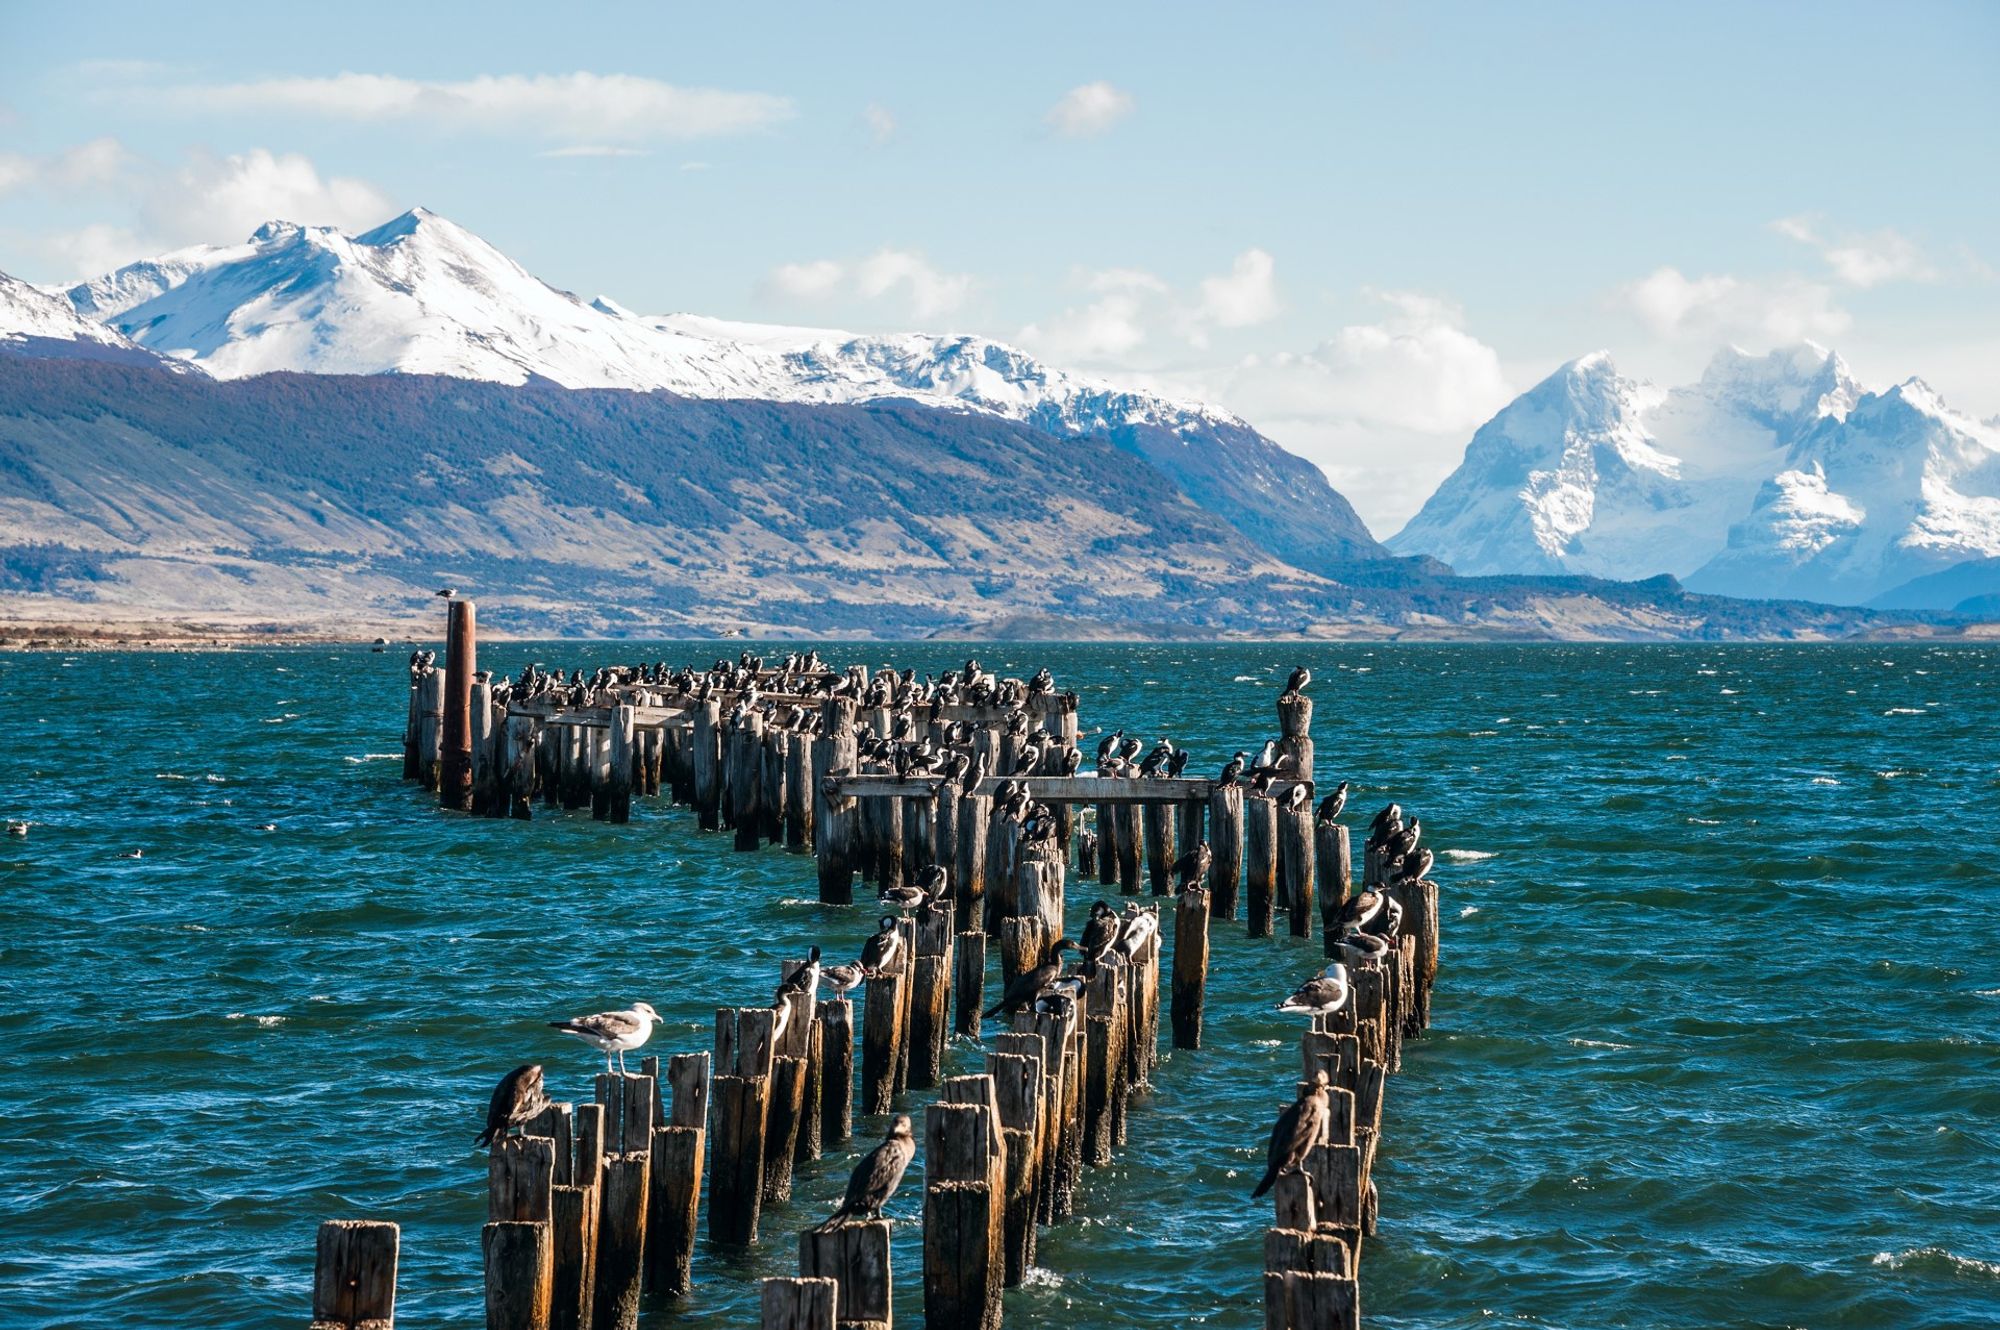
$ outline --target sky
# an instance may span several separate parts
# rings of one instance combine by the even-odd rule
[[[57,5],[0,0],[0,272],[60,283],[181,245],[238,241],[269,218],[364,229],[421,204],[480,234],[552,285],[637,309],[873,331],[977,332],[1014,342],[1068,369],[1220,403],[1323,468],[1381,537],[1394,533],[1452,468],[1481,421],[1570,358],[1607,348],[1625,372],[1663,384],[1690,381],[1718,348],[1814,340],[1837,349],[1871,387],[1919,374],[1962,411],[2000,417],[2000,5],[1134,4],[968,6],[631,4]]]

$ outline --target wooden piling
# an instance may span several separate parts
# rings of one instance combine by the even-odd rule
[[[496,815],[496,778],[500,745],[496,732],[498,728],[488,680],[476,677],[471,685],[468,715],[470,730],[471,775],[467,810],[477,816]]]
[[[936,1330],[999,1330],[1005,1261],[1003,1239],[1006,1194],[1005,1137],[991,1076],[956,1077],[945,1084],[940,1101],[929,1106],[926,1116],[924,1242],[925,1325]]]
[[[434,793],[440,791],[446,690],[446,676],[444,671],[432,670],[420,678],[418,685],[419,740],[418,744],[419,780],[424,789]]]
[[[1212,916],[1218,918],[1234,920],[1244,855],[1244,789],[1239,784],[1216,788],[1209,797],[1209,840],[1212,856],[1208,879]]]
[[[1085,990],[1085,1037],[1083,1159],[1093,1166],[1110,1164],[1117,1139],[1117,1122],[1125,1053],[1121,1040],[1125,1028],[1123,962],[1114,954],[1102,960]]]
[[[604,820],[618,825],[630,821],[634,768],[634,736],[635,710],[630,704],[620,704],[612,709],[607,733],[608,763]]]
[[[713,1078],[710,1087],[710,1179],[708,1231],[711,1242],[745,1246],[755,1241],[763,1198],[764,1144],[774,1052],[772,1008],[765,1008],[723,1009],[717,1011]]]
[[[728,749],[728,792],[730,799],[730,821],[734,831],[734,847],[740,851],[757,849],[763,842],[761,817],[763,786],[761,772],[764,720],[760,713],[751,711],[736,718],[729,726],[725,738]]]
[[[1177,1049],[1200,1049],[1209,947],[1210,892],[1205,885],[1197,884],[1180,893],[1176,908],[1173,947],[1171,1014],[1173,1047]]]
[[[599,1196],[599,1226],[592,1317],[593,1330],[636,1330],[643,1274],[643,1251],[646,1243],[651,1160],[649,1131],[647,1150],[606,1154]]]
[[[1033,1264],[1036,1226],[1036,1185],[1040,1171],[1044,1114],[1043,1096],[1042,1045],[1038,1037],[1010,1033],[999,1035],[985,1065],[993,1081],[1005,1142],[1005,1206],[1003,1224],[1004,1284],[1018,1287]]]
[[[1171,869],[1178,856],[1174,810],[1168,805],[1149,803],[1140,809],[1140,825],[1146,871],[1152,895],[1166,896],[1175,889]]]
[[[762,1330],[836,1330],[839,1283],[831,1278],[801,1278],[766,1278],[762,1280],[760,1297]]]
[[[1272,932],[1274,895],[1277,879],[1277,808],[1275,799],[1252,792],[1244,800],[1244,869],[1248,936],[1256,937],[1270,936]]]
[[[1314,811],[1310,802],[1297,809],[1277,808],[1278,894],[1288,912],[1290,936],[1309,937],[1313,920],[1313,897],[1316,873],[1313,823]]]
[[[511,1220],[486,1223],[481,1233],[485,1275],[485,1323],[488,1330],[549,1330],[553,1292],[553,1236],[551,1223]]]
[[[857,743],[854,731],[855,705],[851,698],[835,697],[822,702],[822,734],[812,745],[813,829],[820,902],[832,904],[851,904],[856,863],[855,844],[858,814],[856,800],[827,793],[826,779],[832,772],[853,773],[857,768]]]
[[[829,1228],[808,1229],[800,1235],[800,1276],[834,1279],[838,1286],[838,1324],[842,1330],[892,1330],[891,1223],[885,1219],[862,1221],[844,1221]]]
[[[1048,927],[1052,939],[1062,937],[1064,928],[1064,891],[1067,866],[1066,848],[1055,840],[1017,846],[1014,857],[1015,867],[1012,907],[1015,915],[1040,917]]]
[[[328,1220],[319,1225],[316,1241],[311,1330],[393,1330],[400,1233],[397,1223],[360,1220]]]
[[[677,1054],[669,1062],[668,1080],[673,1089],[669,1122],[652,1128],[652,1157],[642,1285],[647,1294],[681,1296],[692,1288],[692,1261],[704,1164],[708,1097],[710,1090],[710,1053]]]
[[[504,787],[500,795],[505,807],[495,811],[495,816],[502,812],[513,819],[526,820],[532,818],[532,797],[535,790],[537,728],[533,717],[510,715],[506,717],[504,730],[503,767],[500,777]]]
[[[718,830],[720,826],[721,774],[721,713],[719,701],[712,699],[694,704],[692,711],[693,722],[691,759],[693,772],[693,793],[699,828],[706,831]]]
[[[890,1111],[894,1103],[896,1075],[904,1038],[906,971],[900,967],[894,971],[874,976],[865,981],[862,1070],[862,1102],[864,1111],[870,1114],[884,1114]]]
[[[784,812],[784,841],[788,849],[801,849],[813,843],[813,815],[815,802],[812,792],[811,747],[813,740],[804,733],[795,731],[787,734],[785,739]]]
[[[1118,887],[1122,895],[1138,895],[1140,888],[1141,852],[1139,830],[1139,819],[1132,803],[1113,804]]]
[[[1332,957],[1335,953],[1337,915],[1350,897],[1352,869],[1349,830],[1345,824],[1330,822],[1315,825],[1315,870],[1322,923],[1324,955]]]
[[[907,1041],[910,1049],[907,1085],[916,1090],[936,1086],[942,1078],[945,1052],[949,1036],[949,1006],[953,976],[952,969],[955,911],[948,905],[923,909],[916,918],[914,962],[912,969],[911,1025]]]
[[[981,1034],[984,990],[983,983],[986,949],[986,936],[983,930],[975,928],[959,932],[955,941],[955,969],[953,1003],[953,1034],[978,1039]]]
[[[821,1138],[825,1147],[844,1143],[852,1134],[853,1110],[853,1016],[851,999],[839,997],[819,1003],[816,1018],[819,1025],[822,1069],[820,1094]]]
[[[475,603],[468,600],[451,600],[448,606],[447,654],[444,685],[439,787],[440,804],[448,809],[467,810],[471,808],[473,736],[471,716],[471,688],[476,665]]]
[[[774,1049],[770,1100],[765,1130],[764,1199],[766,1204],[790,1201],[792,1172],[807,1111],[806,1094],[809,1075],[816,992],[793,994],[789,999],[791,1007],[784,1034]],[[781,964],[781,979],[788,978],[801,966],[798,960],[787,960]],[[817,1123],[818,1104],[810,1106]]]
[[[1314,778],[1314,752],[1310,731],[1313,709],[1312,699],[1304,695],[1287,693],[1279,697],[1277,707],[1280,728],[1279,749],[1281,756],[1290,758],[1296,779],[1311,782]]]
[[[988,796],[967,794],[960,796],[955,822],[957,841],[953,883],[959,910],[959,918],[969,925],[983,919],[983,904],[986,891],[985,867],[988,855],[988,839],[992,799]]]

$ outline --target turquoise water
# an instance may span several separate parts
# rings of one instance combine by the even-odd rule
[[[1944,1327],[2000,1323],[2000,939],[1992,858],[2000,831],[2000,651],[1914,647],[1033,647],[979,648],[987,664],[1024,675],[1043,662],[1080,695],[1084,723],[1172,734],[1207,768],[1275,728],[1271,699],[1293,663],[1313,666],[1319,777],[1355,781],[1358,818],[1393,796],[1423,818],[1443,891],[1443,952],[1430,1038],[1411,1044],[1386,1099],[1380,1232],[1362,1263],[1365,1320],[1396,1327]],[[763,999],[780,958],[818,939],[836,956],[856,949],[874,911],[814,904],[810,860],[774,850],[742,855],[654,800],[622,828],[540,811],[530,825],[443,815],[399,779],[404,662],[362,650],[0,657],[8,816],[34,819],[29,838],[0,840],[0,1151],[0,1326],[302,1325],[317,1221],[350,1214],[403,1223],[401,1310],[408,1325],[478,1324],[485,1161],[470,1145],[496,1075],[532,1058],[567,1097],[585,1094],[596,1055],[544,1028],[546,1018],[647,998],[665,1015],[658,1052],[706,1048],[714,1006]],[[1317,942],[1246,939],[1239,925],[1215,930],[1207,1048],[1168,1056],[1114,1167],[1086,1173],[1079,1220],[1044,1233],[1034,1283],[1007,1296],[1012,1325],[1257,1327],[1264,1204],[1247,1201],[1261,1140],[1295,1070],[1297,1026],[1267,1009],[1316,965]],[[649,1324],[755,1325],[753,1275],[789,1272],[795,1231],[831,1208],[852,1152],[807,1171],[748,1256],[697,1251],[697,1295]],[[709,658],[716,648],[494,645],[481,663]],[[916,1224],[898,1229],[899,1309],[920,1320]],[[940,669],[963,655],[931,643],[855,654]],[[890,1213],[921,1212],[913,1184]]]

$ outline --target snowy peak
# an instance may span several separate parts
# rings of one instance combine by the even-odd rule
[[[111,329],[79,314],[64,296],[49,292],[0,272],[0,353],[46,357],[77,358],[151,364],[160,363],[160,358],[140,348]]]
[[[1754,356],[1732,345],[1718,352],[1702,375],[1695,390],[1775,428],[1804,426],[1822,417],[1844,418],[1864,391],[1838,354],[1809,341]]]

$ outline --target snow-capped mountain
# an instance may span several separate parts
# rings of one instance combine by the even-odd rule
[[[0,272],[0,354],[30,354],[40,357],[79,358],[155,364],[164,363],[156,354],[139,347],[115,331],[79,314],[61,294],[46,291]],[[198,372],[190,366],[176,366],[190,372]]]
[[[1006,344],[970,336],[857,336],[836,331],[732,323],[690,315],[638,316],[606,297],[589,302],[545,284],[475,234],[418,208],[357,237],[326,228],[267,223],[242,245],[188,249],[129,266],[69,291],[75,309],[164,354],[191,361],[223,380],[280,370],[344,374],[434,374],[514,384],[543,380],[569,388],[663,389],[688,397],[851,403],[894,398],[1015,419],[1056,434],[1103,434],[1162,469],[1194,499],[1282,557],[1309,569],[1383,554],[1349,505],[1311,464],[1282,450],[1238,418],[1204,404],[1127,390],[1055,369]]]
[[[1603,352],[1573,361],[1511,403],[1474,435],[1462,463],[1388,547],[1400,553],[1434,555],[1466,574],[1577,572],[1624,580],[1671,573],[1697,589],[1752,596],[1795,595],[1857,603],[1917,574],[1999,550],[1989,509],[1995,431],[1948,410],[1917,381],[1874,395],[1857,383],[1837,354],[1808,343],[1754,357],[1732,347],[1717,355],[1698,383],[1664,390],[1623,377]]]

